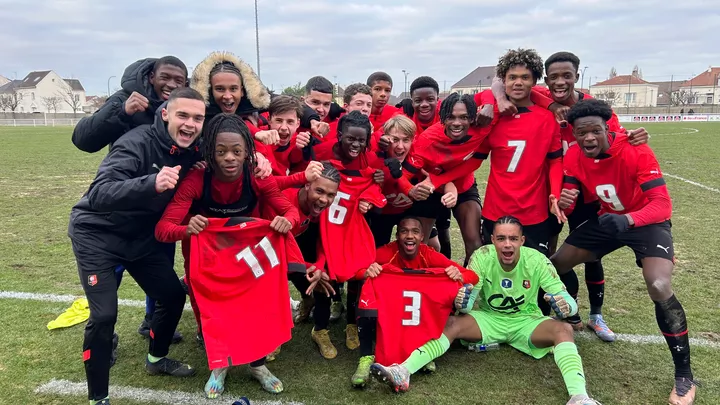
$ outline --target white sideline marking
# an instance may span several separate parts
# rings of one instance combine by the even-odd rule
[[[720,190],[716,188],[710,187],[702,184],[676,175],[670,174],[663,172],[663,176],[665,176],[679,180],[684,182],[716,193],[720,193]]]
[[[628,342],[635,344],[666,344],[665,338],[660,335],[642,335],[630,334],[616,333],[616,341]],[[690,338],[689,340],[691,346],[699,346],[717,349],[720,349],[720,342],[716,342],[711,340],[700,338]],[[594,333],[586,331],[582,331],[580,332],[575,332],[574,336],[589,340],[594,339],[600,341],[598,337]]]
[[[109,390],[109,395],[111,399],[120,398],[134,400],[140,403],[176,404],[199,405],[218,405],[221,403],[225,404],[231,401],[239,400],[227,394],[223,396],[228,398],[211,400],[205,398],[204,394],[179,391],[170,391],[122,386],[110,385]],[[87,383],[79,383],[66,380],[60,380],[52,379],[52,380],[38,387],[34,393],[41,394],[61,395],[70,396],[87,396]],[[251,400],[251,405],[304,405],[299,402],[265,401],[259,401]]]
[[[664,133],[651,133],[650,135],[654,136],[656,135],[660,136],[667,135],[673,135],[671,136],[678,135],[695,134],[699,133],[699,130],[694,128],[681,128],[679,129],[689,130],[688,132],[684,132]]]
[[[0,299],[4,298],[28,300],[48,302],[67,303],[71,303],[81,296],[38,293],[7,291],[0,291]],[[118,305],[122,306],[137,307],[145,308],[145,301],[124,299],[118,299]],[[192,310],[190,305],[186,304],[184,309],[188,311]]]

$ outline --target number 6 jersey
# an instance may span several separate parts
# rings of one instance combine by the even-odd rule
[[[358,205],[361,200],[367,201],[375,207],[381,208],[386,205],[386,200],[379,186],[374,181],[373,176],[376,169],[370,168],[359,170],[345,170],[339,162],[333,161],[333,165],[337,167],[341,175],[341,179],[337,195],[333,202],[322,214],[320,218],[320,234],[330,276],[340,282],[344,282],[352,278],[361,269],[365,269],[374,261],[376,253],[374,238],[364,216],[359,210]]]
[[[393,265],[384,265],[381,273],[375,278],[367,278],[362,288],[358,308],[358,317],[377,317],[377,338],[375,352],[375,362],[387,366],[404,361],[415,350],[430,340],[439,338],[453,309],[453,303],[462,283],[451,280],[442,268],[412,269],[401,269]]]
[[[269,227],[270,221],[254,218],[234,217],[230,218],[210,218],[208,227],[191,239],[190,261],[191,285],[199,309],[209,368],[213,369],[249,363],[262,358],[290,339],[293,324],[289,298],[287,271],[305,272],[306,268],[298,247],[292,235],[279,234]]]

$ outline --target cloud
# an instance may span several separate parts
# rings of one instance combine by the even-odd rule
[[[625,75],[637,64],[648,81],[682,80],[720,63],[720,50],[715,41],[720,15],[713,13],[715,0],[684,0],[678,3],[659,0],[552,0],[541,2],[522,0],[436,0],[358,1],[310,0],[302,2],[258,0],[261,74],[264,84],[277,90],[320,74],[345,85],[365,80],[372,71],[383,70],[395,77],[397,95],[404,88],[403,68],[409,72],[408,82],[421,75],[431,75],[446,89],[479,65],[494,65],[507,48],[535,48],[544,57],[562,49],[578,54],[592,81],[605,79],[612,66]],[[63,76],[80,78],[89,94],[105,94],[109,77],[114,75],[110,88],[119,86],[119,77],[126,66],[139,58],[175,54],[192,67],[214,50],[230,50],[256,68],[254,3],[250,1],[234,2],[199,2],[192,0],[127,0],[118,4],[86,0],[38,0],[30,7],[18,1],[0,0],[0,41],[3,45],[0,74],[21,78],[31,70],[52,69]]]

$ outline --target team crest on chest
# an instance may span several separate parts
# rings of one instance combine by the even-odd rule
[[[506,278],[501,281],[501,287],[504,288],[512,288],[513,282],[512,284],[512,280]]]
[[[523,287],[526,289],[530,289],[531,285],[530,280],[523,280]]]

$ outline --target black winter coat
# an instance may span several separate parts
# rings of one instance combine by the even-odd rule
[[[126,68],[121,80],[122,89],[110,96],[104,105],[91,116],[81,119],[73,130],[72,141],[77,148],[86,152],[94,153],[118,140],[118,138],[132,129],[141,125],[149,125],[153,124],[156,111],[164,101],[158,97],[149,81],[149,77],[155,66],[156,58],[148,58],[137,61]],[[143,112],[138,112],[129,117],[125,112],[124,103],[133,92],[137,92],[147,98],[149,102],[148,108]]]
[[[180,179],[184,177],[189,169],[200,159],[200,153],[195,145],[188,149],[179,149],[167,131],[167,124],[161,119],[161,110],[157,109],[154,124],[136,127],[115,142],[99,167],[96,177],[81,200],[72,208],[68,232],[71,240],[88,248],[130,261],[141,258],[156,249],[158,243],[154,235],[155,226],[177,189],[168,190],[159,194],[155,191],[155,181],[157,174],[163,166],[181,166]]]

